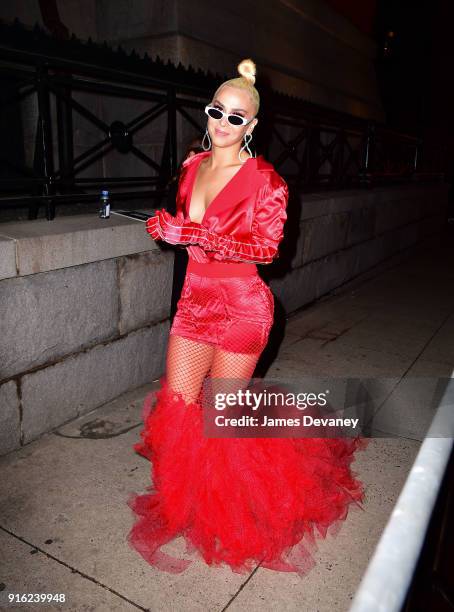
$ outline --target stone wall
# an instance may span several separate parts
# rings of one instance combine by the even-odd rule
[[[271,278],[270,285],[286,313],[290,313],[369,271],[379,264],[399,254],[404,255],[413,249],[436,243],[448,216],[448,183],[438,182],[374,188],[370,190],[350,190],[302,195],[290,208],[287,235],[281,246],[283,261],[279,266],[281,270],[276,278]]]
[[[72,419],[106,403],[125,392],[151,382],[163,373],[168,336],[173,256],[172,250],[160,248],[146,233],[143,223],[114,215],[107,221],[94,214],[0,224],[0,455],[9,452]],[[392,256],[437,239],[446,218],[448,184],[438,183],[316,194],[305,194],[291,200],[281,258],[265,271],[272,272],[270,287],[286,313],[291,313],[370,269]]]
[[[173,255],[171,251],[162,251],[146,234],[143,223],[119,217],[103,220],[93,215],[57,218],[53,221],[40,220],[0,224],[0,298],[2,313],[0,324],[0,454],[15,449],[60,425],[113,399],[124,392],[152,381],[162,372],[168,335]]]

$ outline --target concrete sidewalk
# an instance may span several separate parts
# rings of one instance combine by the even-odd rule
[[[140,412],[143,399],[151,386],[133,391],[0,459],[2,482],[0,514],[0,609],[8,609],[8,594],[46,593],[65,594],[65,603],[41,604],[25,603],[14,606],[24,610],[108,610],[199,611],[244,610],[346,612],[415,457],[434,410],[430,403],[430,390],[416,389],[407,393],[407,401],[399,404],[399,419],[391,401],[383,404],[373,424],[382,437],[372,439],[366,450],[358,453],[352,468],[366,485],[365,511],[351,511],[337,537],[320,540],[316,567],[305,577],[257,568],[248,576],[235,575],[228,567],[211,568],[196,559],[182,575],[163,574],[149,566],[125,541],[134,517],[125,502],[130,492],[144,491],[150,483],[149,463],[131,450],[141,428]],[[402,379],[416,377],[452,377],[454,358],[454,251],[451,238],[432,250],[409,257],[317,303],[288,320],[285,339],[267,377],[297,378],[305,375]],[[181,537],[165,549],[183,552]]]

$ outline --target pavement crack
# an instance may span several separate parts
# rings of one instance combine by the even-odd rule
[[[220,612],[225,612],[233,602],[239,594],[251,579],[255,573],[256,573],[260,566],[260,562],[254,569],[248,577],[241,585],[236,592],[230,599]]]
[[[75,573],[98,586],[110,592],[114,595],[127,602],[138,609],[145,612],[149,612],[149,608],[145,608],[131,600],[114,589],[101,582],[62,560],[36,545],[6,528],[0,525],[0,530],[13,537],[35,550],[40,552],[50,559],[71,570],[72,573]]]

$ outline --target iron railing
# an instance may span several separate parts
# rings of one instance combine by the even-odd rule
[[[397,501],[382,534],[352,602],[349,612],[410,612],[424,610],[454,610],[454,595],[452,587],[452,567],[448,561],[448,554],[453,552],[448,550],[448,530],[454,509],[452,479],[454,463],[454,417],[452,401],[453,393],[452,378],[447,384],[432,421]]]
[[[153,61],[146,55],[142,59],[134,50],[129,54],[120,48],[114,51],[105,44],[84,43],[73,37],[68,42],[49,37],[38,25],[31,31],[17,21],[13,24],[0,24],[0,77],[3,85],[0,106],[3,117],[3,151],[0,144],[0,208],[28,207],[28,219],[37,218],[39,206],[45,206],[47,220],[54,219],[57,205],[96,202],[101,189],[110,189],[113,200],[158,202],[166,196],[168,180],[177,172],[184,139],[189,141],[188,126],[193,130],[192,138],[203,135],[206,124],[203,108],[218,84],[228,77],[165,64],[158,58]],[[383,125],[324,108],[298,98],[270,90],[257,84],[263,99],[252,149],[265,155],[292,186],[307,191],[361,186],[368,187],[381,183],[443,177],[445,172],[445,150],[429,151],[420,138],[391,131]],[[122,176],[99,173],[100,164],[113,151],[134,168],[138,159],[148,170],[142,175],[124,172]],[[34,123],[34,147],[27,164],[27,148],[10,150],[9,143],[21,139],[24,123],[30,127],[30,114]],[[75,130],[76,114],[100,133],[92,143],[84,142]],[[153,156],[145,145],[136,143],[140,133],[154,128],[162,131]],[[95,110],[107,100],[117,107]],[[24,101],[29,101],[29,118],[24,113]]]

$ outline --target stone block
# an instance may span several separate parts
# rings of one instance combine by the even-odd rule
[[[16,251],[18,275],[27,275],[84,264],[125,255],[159,248],[145,230],[144,223],[123,217],[113,215],[108,219],[100,219],[95,211],[92,215],[61,216],[50,222],[46,219],[3,223],[0,228],[0,235],[14,240],[16,244]]]
[[[293,236],[293,243],[292,245],[293,255],[290,261],[290,265],[293,269],[297,268],[301,266],[305,263],[304,258],[304,252],[306,237],[306,224],[312,221],[305,221],[299,225],[299,231],[297,235]]]
[[[19,447],[20,443],[20,409],[19,404],[20,402],[17,391],[17,385],[16,381],[9,381],[0,386],[0,455],[5,454]]]
[[[301,194],[299,198],[301,206],[300,207],[300,221],[302,222],[306,220],[322,216],[326,213],[326,198],[319,194],[307,193],[309,194]]]
[[[0,280],[16,276],[16,252],[14,240],[1,235],[1,224],[0,227]]]
[[[35,275],[3,280],[0,284],[3,314],[0,320],[0,380],[39,366],[108,339],[118,334],[118,294],[116,265],[114,259]]]
[[[372,240],[356,245],[352,248],[355,253],[355,264],[354,277],[374,267],[377,263],[385,258],[384,252],[385,235],[376,237]]]
[[[304,223],[305,238],[304,242],[303,259],[305,263],[318,259],[338,250],[344,248],[348,229],[349,213],[340,213],[338,214],[331,214],[309,220]]]
[[[126,391],[148,383],[162,374],[164,369],[169,327],[168,321],[133,332],[124,337],[109,343],[102,344],[33,373],[25,375],[22,380],[22,408],[23,414],[22,427],[25,444],[26,443],[70,420],[110,401]]]
[[[319,298],[345,283],[353,277],[356,264],[355,252],[350,249],[333,253],[319,261],[320,270],[316,277],[315,297]]]
[[[318,262],[312,262],[289,272],[286,276],[270,280],[270,286],[273,292],[282,305],[286,314],[288,314],[309,303],[315,299],[316,293],[317,276],[320,272],[320,266]]]
[[[375,217],[375,208],[370,205],[365,205],[364,207],[352,209],[349,218],[349,223],[345,245],[346,246],[350,246],[357,243],[372,239],[374,235]]]
[[[173,274],[173,263],[174,259],[173,250],[144,252],[123,257],[118,260],[120,300],[120,318],[119,327],[121,335],[125,333],[151,323],[157,322],[169,317]]]

